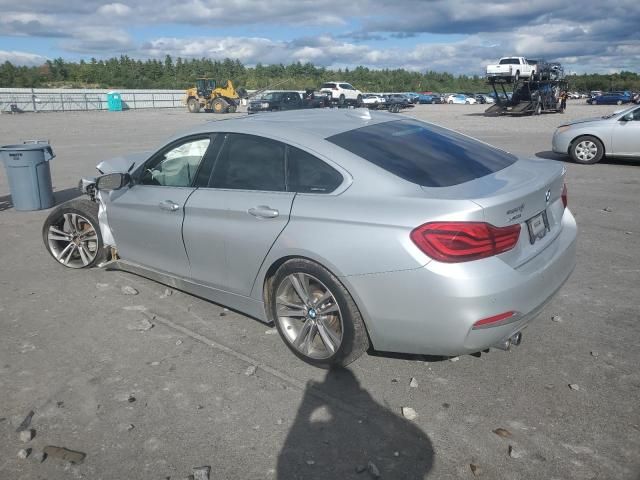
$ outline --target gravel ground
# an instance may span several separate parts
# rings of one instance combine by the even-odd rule
[[[211,465],[213,479],[321,479],[374,478],[377,472],[384,479],[640,479],[640,340],[638,286],[640,275],[640,162],[606,161],[591,167],[568,163],[569,204],[579,224],[578,265],[571,279],[525,333],[522,345],[513,351],[461,357],[458,361],[368,354],[344,371],[324,372],[297,361],[270,327],[219,306],[126,273],[98,270],[74,271],[57,266],[42,246],[41,228],[48,211],[19,212],[12,209],[4,170],[0,179],[0,478],[185,479],[196,466]],[[174,132],[217,117],[209,114],[191,115],[182,110],[94,112],[0,115],[0,143],[7,144],[34,138],[50,140],[57,156],[51,165],[57,200],[73,198],[79,176],[94,174],[97,161],[120,153],[153,148]],[[521,155],[558,158],[549,152],[552,129],[566,120],[603,114],[614,109],[570,102],[567,113],[518,118],[482,116],[483,106],[418,105],[409,115],[446,125]],[[38,454],[49,444],[87,453],[82,464],[72,464],[57,458],[55,450],[41,463]],[[15,430],[32,409],[35,438],[24,444]],[[412,422],[401,416],[402,407],[412,407],[418,415]],[[123,295],[122,286],[135,287],[139,295]],[[32,449],[28,459],[18,459],[19,449]]]

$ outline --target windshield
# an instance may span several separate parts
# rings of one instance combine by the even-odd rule
[[[445,187],[455,185],[488,175],[505,168],[518,160],[514,156],[506,152],[445,128],[415,120],[399,120],[372,125],[341,133],[327,138],[327,140],[399,177],[416,184],[428,187]]]

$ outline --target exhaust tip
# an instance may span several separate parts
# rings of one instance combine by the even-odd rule
[[[516,346],[518,346],[521,344],[522,340],[522,333],[520,332],[518,332],[512,336],[511,339],[511,343]]]
[[[517,346],[521,344],[522,338],[522,332],[517,332],[510,337],[497,343],[492,347],[495,348],[506,351],[509,351],[512,345]]]

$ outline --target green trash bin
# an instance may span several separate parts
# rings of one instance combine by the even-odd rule
[[[107,93],[107,102],[109,111],[122,111],[122,101],[121,94],[116,91],[112,91]]]
[[[55,204],[51,179],[50,167],[49,163],[55,156],[50,145],[41,143],[24,143],[26,144],[9,145],[0,147],[0,151],[5,167],[14,208],[21,211],[28,211],[46,209],[51,207]]]

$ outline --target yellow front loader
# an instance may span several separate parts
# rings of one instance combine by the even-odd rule
[[[225,85],[222,87],[217,86],[215,80],[204,78],[196,79],[196,86],[187,90],[183,101],[187,106],[189,112],[193,113],[197,113],[202,109],[212,111],[215,113],[232,113],[236,111],[240,97],[246,95],[245,89],[235,89],[231,80],[227,80]]]

